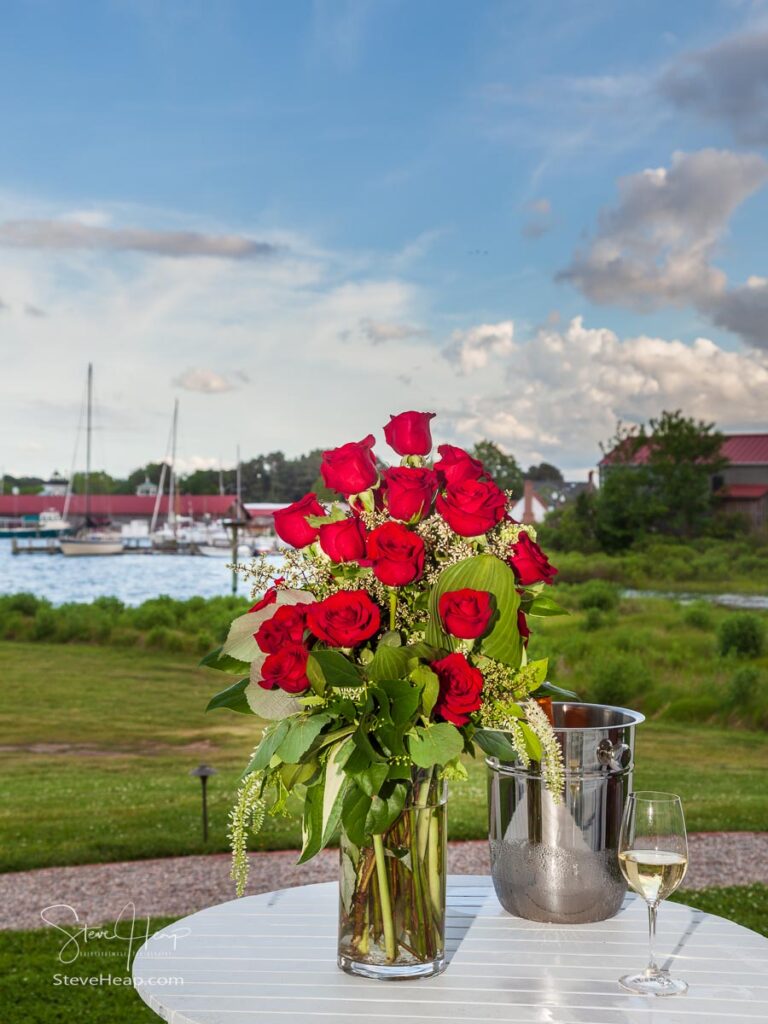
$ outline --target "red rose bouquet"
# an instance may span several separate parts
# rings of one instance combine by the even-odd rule
[[[457,447],[442,444],[432,465],[431,413],[407,412],[393,417],[383,430],[388,443],[402,458],[399,466],[380,471],[371,436],[323,453],[322,478],[344,499],[325,508],[312,493],[275,515],[275,530],[287,545],[278,579],[265,559],[243,569],[261,600],[233,623],[224,646],[203,663],[239,675],[210,705],[252,713],[268,723],[247,769],[230,825],[234,854],[233,876],[241,893],[247,873],[246,834],[270,812],[281,811],[294,791],[303,795],[303,860],[307,861],[339,834],[341,849],[340,965],[373,977],[404,966],[408,973],[433,973],[441,968],[445,888],[445,780],[465,778],[462,757],[475,755],[475,746],[506,759],[541,762],[543,777],[556,797],[563,783],[560,752],[546,713],[546,661],[527,660],[530,618],[560,611],[546,591],[556,572],[536,543],[534,530],[510,518],[510,496],[497,487],[481,463]]]

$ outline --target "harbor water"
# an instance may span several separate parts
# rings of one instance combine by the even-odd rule
[[[232,590],[232,574],[226,557],[212,558],[156,553],[151,555],[126,553],[111,557],[66,557],[60,554],[12,555],[11,540],[1,539],[0,544],[0,594],[28,592],[47,599],[55,605],[71,602],[88,602],[99,596],[114,596],[128,605],[137,605],[162,593],[178,599],[185,599],[195,596],[211,597],[230,594]],[[250,587],[238,577],[237,592],[242,597],[249,597]],[[274,557],[274,565],[279,566],[280,557]]]

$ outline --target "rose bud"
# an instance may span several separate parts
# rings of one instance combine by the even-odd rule
[[[324,482],[327,487],[340,493],[346,497],[366,491],[377,483],[379,476],[374,455],[372,449],[375,442],[373,435],[369,435],[360,442],[351,442],[334,449],[323,452],[320,470]]]
[[[463,726],[468,722],[470,713],[479,709],[482,703],[481,695],[484,681],[481,672],[470,664],[462,653],[452,653],[441,659],[431,663],[431,667],[439,677],[439,695],[433,711],[444,719],[458,726]]]
[[[444,593],[440,597],[438,603],[439,614],[446,632],[456,637],[464,639],[476,639],[486,632],[494,613],[494,606],[491,594],[486,591],[480,591],[469,588]]]
[[[297,548],[302,548],[314,542],[318,535],[318,529],[308,524],[306,517],[309,515],[324,516],[326,512],[314,493],[309,493],[298,501],[274,513],[274,525],[276,534],[286,543]]]
[[[366,531],[362,522],[357,517],[350,517],[343,520],[322,525],[319,530],[319,543],[322,550],[335,563],[356,562],[366,557]]]
[[[424,456],[428,455],[432,447],[432,441],[430,427],[430,420],[435,417],[435,413],[409,411],[396,415],[391,415],[389,423],[384,427],[384,433],[387,444],[398,454],[402,456],[415,455]]]
[[[340,591],[319,602],[310,605],[307,620],[308,627],[314,636],[333,647],[351,648],[367,640],[377,632],[380,626],[380,610],[365,591]]]
[[[434,472],[425,468],[413,468],[404,467],[387,469],[383,473],[383,478],[386,484],[385,505],[390,515],[395,519],[405,522],[413,522],[419,520],[429,513],[437,488],[437,478]]]
[[[445,494],[439,495],[436,502],[436,509],[453,531],[461,536],[470,537],[479,536],[488,532],[504,518],[507,501],[505,494],[491,480],[466,479],[460,483],[449,486]]]
[[[550,562],[538,544],[533,541],[527,533],[521,532],[516,543],[512,546],[512,554],[508,560],[514,571],[519,584],[526,586],[542,581],[551,585],[554,576],[559,572]]]
[[[284,644],[301,643],[306,625],[307,605],[283,605],[278,607],[273,616],[262,623],[253,636],[261,650],[268,654],[277,654]]]
[[[434,468],[443,486],[451,486],[467,480],[475,480],[487,475],[483,463],[471,456],[465,450],[448,444],[439,445],[438,449],[441,459],[434,464]]]
[[[385,585],[393,587],[404,586],[422,577],[424,569],[425,549],[423,539],[399,522],[389,522],[373,530],[368,537],[368,556],[371,560],[374,574]]]
[[[293,694],[300,694],[309,688],[310,682],[306,673],[306,669],[309,651],[302,644],[292,643],[283,646],[277,653],[271,654],[265,659],[262,668],[262,677],[258,684],[263,688],[270,690],[278,687],[286,692]]]

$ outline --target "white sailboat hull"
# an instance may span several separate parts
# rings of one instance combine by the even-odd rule
[[[199,544],[196,549],[200,555],[207,557],[215,557],[232,559],[232,546]],[[239,545],[237,551],[237,558],[248,558],[252,557],[251,549],[246,545]]]
[[[85,538],[60,539],[59,545],[62,552],[65,556],[95,556],[118,555],[124,553],[124,547],[121,539]]]

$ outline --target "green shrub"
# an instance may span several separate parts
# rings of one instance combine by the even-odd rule
[[[748,710],[754,705],[761,681],[761,673],[753,666],[743,666],[737,670],[731,678],[728,685],[728,703],[735,710]]]
[[[616,586],[604,580],[593,579],[582,585],[578,591],[578,604],[581,609],[597,609],[603,611],[614,610],[619,604],[619,593]]]
[[[692,628],[704,631],[710,631],[713,627],[713,612],[711,607],[706,602],[700,601],[696,601],[686,608],[683,614],[683,620],[686,625]]]
[[[39,608],[49,603],[31,593],[26,592],[22,592],[3,598],[2,603],[2,610],[9,612],[17,612],[22,615],[30,617],[35,616]]]
[[[584,618],[583,625],[583,629],[588,632],[594,631],[602,627],[605,621],[603,613],[598,607],[589,607]]]
[[[151,628],[146,636],[146,647],[158,650],[168,650],[167,646],[171,632],[166,625],[158,625]]]
[[[763,623],[756,615],[749,613],[740,613],[729,617],[722,622],[718,632],[720,652],[723,657],[732,651],[740,657],[758,657],[764,652],[765,640]]]
[[[643,660],[639,656],[612,652],[595,663],[590,689],[590,693],[594,702],[622,706],[637,704],[652,687],[652,677]]]

